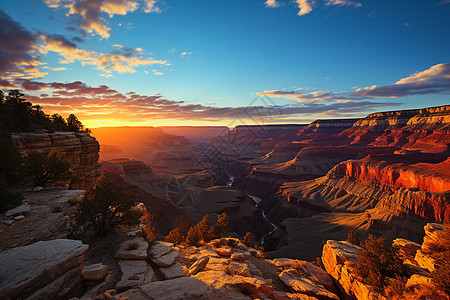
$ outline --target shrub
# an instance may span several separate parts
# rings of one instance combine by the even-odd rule
[[[254,237],[252,233],[251,232],[247,232],[245,236],[244,237],[243,242],[246,246],[250,247],[253,243]]]
[[[355,245],[362,247],[363,245],[360,235],[355,231],[354,230],[350,230],[348,233],[347,241]]]
[[[199,237],[200,235],[200,240],[203,240],[204,242],[208,242],[211,240],[210,231],[210,219],[208,214],[206,214],[202,219],[196,226],[198,231]]]
[[[8,191],[0,182],[0,213],[13,208],[19,205],[23,199],[23,195],[17,192],[12,192]]]
[[[3,181],[8,184],[11,185],[15,184],[19,182],[20,172],[20,166],[22,162],[22,159],[18,151],[13,142],[9,133],[4,132],[0,132],[0,157],[2,158],[2,162],[0,164],[0,181]]]
[[[40,186],[44,186],[48,182],[53,180],[60,179],[67,177],[70,173],[70,164],[62,159],[62,155],[60,153],[52,152],[48,155],[40,153],[33,152],[26,158],[25,163],[25,170],[33,179],[35,184]]]
[[[179,228],[175,228],[175,229],[170,232],[169,232],[168,236],[165,237],[166,242],[172,243],[176,245],[178,245],[182,243],[183,241],[183,236],[180,229]]]
[[[430,255],[435,258],[436,262],[435,270],[431,272],[432,281],[436,286],[438,288],[445,293],[450,294],[450,227],[447,223],[444,228],[444,232],[440,240],[440,245],[436,248],[440,249]]]
[[[402,261],[398,254],[397,249],[388,246],[386,240],[369,235],[364,244],[363,249],[359,250],[356,270],[357,275],[361,277],[363,282],[373,287],[376,292],[382,293],[387,283],[384,279],[391,278],[395,278],[398,276],[402,276],[404,272]]]
[[[201,239],[197,226],[192,226],[189,230],[187,235],[186,238],[186,244],[192,246],[199,246],[199,243]]]
[[[142,214],[138,211],[134,209],[134,199],[132,195],[125,193],[121,187],[116,185],[103,176],[95,188],[89,192],[80,204],[80,208],[76,215],[75,232],[84,233],[92,232],[98,235],[103,236],[109,233],[115,226],[120,224],[131,225],[135,225],[139,223],[139,219]]]
[[[228,232],[229,220],[229,219],[228,215],[224,212],[224,213],[218,215],[218,220],[215,227],[215,238],[218,238],[226,236]]]
[[[155,240],[157,236],[157,231],[156,229],[153,215],[146,211],[145,211],[141,218],[140,219],[141,223],[145,225],[144,234],[144,238],[148,241],[146,242],[151,242]]]

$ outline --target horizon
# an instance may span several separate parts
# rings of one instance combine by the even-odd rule
[[[94,3],[81,0],[21,0],[23,9],[17,10],[17,2],[0,2],[0,36],[2,56],[0,60],[0,90],[19,89],[31,103],[42,105],[46,112],[66,116],[74,112],[88,128],[116,127],[225,126],[275,124],[307,124],[319,119],[338,119],[361,118],[376,112],[407,110],[441,106],[450,104],[450,43],[446,29],[450,27],[450,1],[378,1],[334,0],[312,1],[253,0],[242,3],[236,0],[225,3],[212,3],[201,1],[182,2],[143,0],[100,0]]]

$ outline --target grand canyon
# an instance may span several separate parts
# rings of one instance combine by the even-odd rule
[[[450,300],[450,76],[450,0],[378,0],[229,0],[225,1],[121,0],[25,0],[0,2],[0,300],[216,300]]]

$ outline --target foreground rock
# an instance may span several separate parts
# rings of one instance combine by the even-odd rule
[[[198,300],[211,300],[218,299],[214,296],[214,292],[210,286],[200,280],[190,277],[185,277],[164,281],[159,281],[141,286],[137,289],[130,290],[120,295],[126,299],[145,299],[164,300],[169,299]]]
[[[74,240],[56,239],[58,240],[44,241],[38,242],[27,246],[14,248],[6,251],[0,252],[0,295],[6,299],[17,298],[44,299],[56,299],[69,298],[76,295],[82,288],[82,271],[84,259],[84,252],[89,248],[80,241]]]
[[[137,239],[130,240],[123,243],[122,243],[118,252],[115,257],[121,259],[138,260],[145,260],[147,257],[148,242],[144,240],[141,238],[135,238]]]

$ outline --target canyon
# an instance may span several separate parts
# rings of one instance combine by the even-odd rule
[[[33,152],[49,153],[58,152],[70,164],[74,177],[39,189],[27,187],[23,194],[25,198],[21,205],[0,215],[0,231],[5,237],[0,244],[0,264],[12,260],[21,264],[20,254],[35,252],[35,247],[60,247],[60,254],[46,264],[38,265],[29,284],[11,281],[0,282],[0,292],[15,297],[77,297],[90,290],[83,299],[124,297],[130,299],[163,299],[166,294],[207,299],[252,299],[256,298],[285,299],[384,299],[354,275],[359,247],[346,241],[348,231],[353,230],[365,239],[370,233],[392,242],[409,255],[403,262],[410,265],[407,287],[426,286],[433,288],[430,272],[434,270],[434,262],[430,255],[443,227],[440,223],[450,223],[450,106],[413,110],[375,113],[361,119],[326,119],[304,124],[238,126],[230,130],[225,127],[121,127],[93,129],[91,134],[83,132],[54,132],[12,133],[12,140],[23,158]],[[67,239],[77,204],[102,174],[134,196],[136,202],[153,216],[156,230],[163,237],[176,227],[185,232],[208,214],[212,223],[216,222],[219,214],[226,212],[229,218],[228,238],[215,241],[196,247],[158,242],[150,245],[136,235],[141,227],[121,227],[113,239],[88,249],[87,245]],[[241,243],[247,232],[252,232],[257,244],[262,244],[267,252],[265,260],[259,251]],[[132,241],[138,245],[136,252],[128,253],[126,243]],[[52,275],[42,284],[38,284],[46,271]],[[97,249],[104,249],[101,256],[91,256]],[[324,264],[313,263],[317,258]]]

